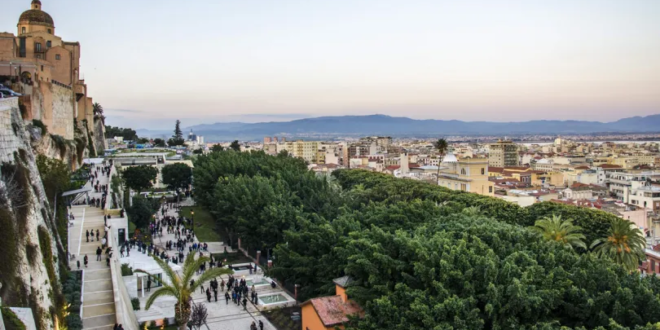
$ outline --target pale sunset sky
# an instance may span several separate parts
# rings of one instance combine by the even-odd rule
[[[660,114],[660,0],[404,0],[177,0],[42,0],[43,8],[55,20],[56,34],[68,41],[80,41],[82,46],[81,72],[88,84],[90,95],[106,109],[109,124],[143,128],[170,127],[177,117],[187,125],[225,121],[285,120],[326,115],[382,114],[423,119],[518,121],[537,119],[571,119],[609,121],[628,116]],[[30,0],[3,0],[0,12],[0,31],[15,32],[19,15],[29,8]]]

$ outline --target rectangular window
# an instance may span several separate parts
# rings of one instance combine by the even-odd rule
[[[41,65],[41,71],[44,71],[44,67],[45,66]]]
[[[46,43],[46,47],[49,48],[53,45],[52,44],[51,41],[47,41]]]
[[[22,27],[22,33],[25,34],[26,32],[26,27]]]
[[[35,50],[38,52],[42,51],[41,50],[41,43],[36,43],[35,46]]]
[[[489,186],[489,193],[492,193],[493,191],[493,187],[491,186]]]
[[[56,60],[60,60],[61,59],[60,54],[56,54],[55,57]]]

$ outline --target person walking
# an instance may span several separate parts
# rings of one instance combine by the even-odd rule
[[[101,257],[102,251],[101,247],[97,247],[96,253],[97,257],[97,261],[101,261]]]
[[[250,326],[250,330],[257,330],[257,327],[254,321],[253,321]]]
[[[261,319],[260,321],[259,319],[259,329],[262,330],[264,329],[264,324]]]
[[[219,301],[218,300],[218,293],[217,288],[215,291],[214,289],[214,294],[215,302]]]
[[[210,288],[207,288],[206,293],[207,298],[207,302],[209,302],[210,304],[211,300],[211,295]]]
[[[147,285],[146,291],[149,292],[150,292],[151,284],[151,280],[150,276],[148,276]]]
[[[225,283],[224,279],[222,279],[220,284],[221,288],[221,291],[224,291]]]
[[[244,310],[247,310],[247,299],[245,296],[242,301],[242,304],[244,308]]]
[[[110,265],[110,258],[109,254],[106,258],[106,263],[109,268]]]
[[[80,260],[77,260],[77,268],[80,269]]]
[[[229,299],[230,301],[230,296],[228,292],[225,292],[226,305],[228,305]]]
[[[90,234],[88,229],[86,232],[86,242],[89,242],[89,238]]]
[[[88,257],[86,254],[84,257],[84,264],[85,268],[87,268],[88,262]]]
[[[99,231],[97,228],[96,233],[96,240],[99,241],[100,233],[99,235]]]

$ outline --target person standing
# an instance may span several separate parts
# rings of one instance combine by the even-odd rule
[[[99,231],[97,228],[96,233],[96,240],[98,241],[100,236]]]
[[[262,330],[264,329],[264,324],[261,319],[260,321],[259,319],[259,329]]]
[[[77,268],[80,269],[80,260],[77,260]]]
[[[88,257],[86,254],[84,257],[84,264],[85,268],[87,268],[88,262]]]
[[[210,288],[207,288],[206,293],[207,298],[207,302],[209,302],[210,304],[211,300],[211,295]]]
[[[228,303],[230,299],[229,293],[227,292],[225,292],[226,305],[228,305]]]
[[[101,247],[97,247],[96,253],[97,257],[97,261],[101,261],[101,257],[102,251]]]
[[[215,302],[219,301],[218,300],[218,292],[216,288],[214,291]]]
[[[247,310],[247,298],[245,297],[243,297],[242,304],[244,308],[244,310]]]
[[[90,234],[88,229],[86,232],[86,242],[89,242],[89,238]]]
[[[149,275],[148,278],[147,283],[147,287],[146,291],[149,292],[150,292],[151,284],[151,279]]]

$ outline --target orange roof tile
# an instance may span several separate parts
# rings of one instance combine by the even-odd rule
[[[339,295],[334,296],[314,298],[309,300],[302,305],[309,304],[313,306],[320,319],[326,327],[330,327],[341,324],[348,321],[347,315],[356,315],[360,316],[364,315],[364,312],[360,306],[352,300],[348,300],[344,303]]]

